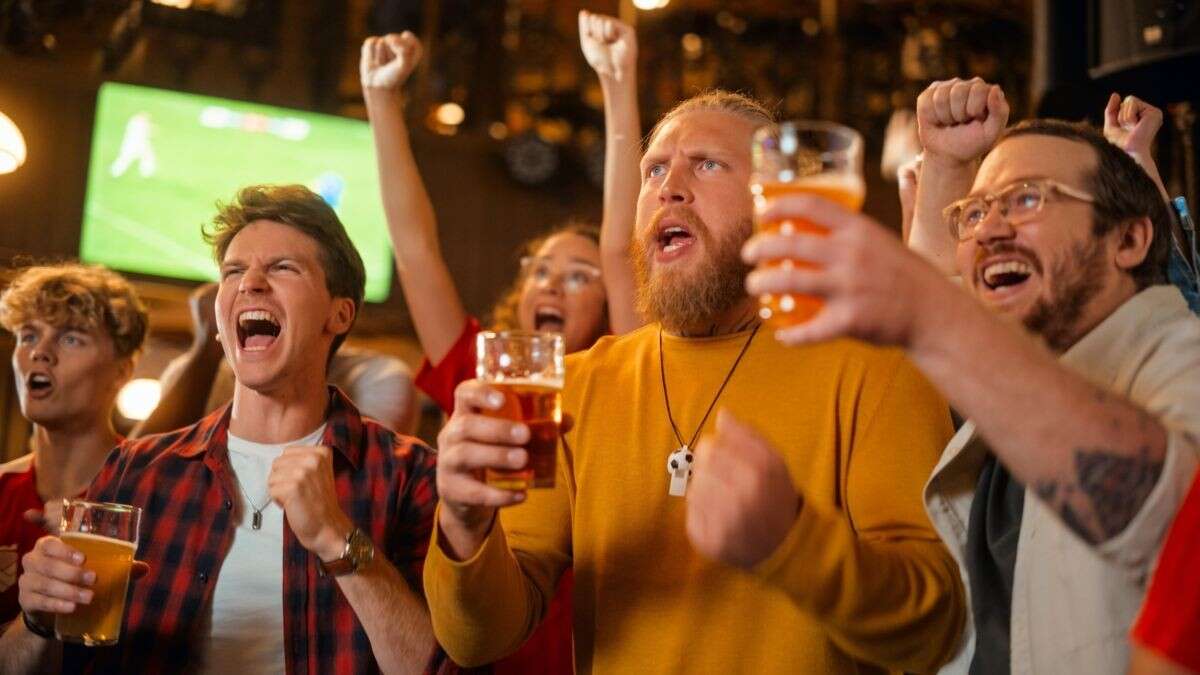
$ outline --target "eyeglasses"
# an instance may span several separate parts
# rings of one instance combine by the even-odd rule
[[[520,259],[522,271],[528,280],[538,285],[550,282],[556,278],[561,280],[562,288],[566,293],[573,294],[580,292],[600,280],[602,274],[599,268],[592,265],[578,262],[566,264],[562,269],[556,269],[546,258],[531,256],[525,256]]]
[[[969,197],[952,203],[943,210],[943,220],[960,242],[970,239],[991,211],[993,204],[999,204],[1001,215],[1013,226],[1029,222],[1041,211],[1050,192],[1089,203],[1095,203],[1093,195],[1049,179],[1018,181],[998,191],[981,196]]]

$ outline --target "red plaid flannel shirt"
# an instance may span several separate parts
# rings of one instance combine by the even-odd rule
[[[228,464],[227,437],[230,407],[224,406],[192,426],[169,433],[125,442],[115,449],[88,491],[91,499],[141,506],[143,513],[137,559],[149,563],[150,573],[131,584],[119,645],[93,649],[64,644],[64,672],[119,673],[174,673],[194,667],[205,637],[202,633],[222,562],[233,542],[236,487]],[[422,593],[421,570],[432,531],[435,502],[435,454],[417,440],[400,436],[372,420],[362,418],[347,396],[330,386],[330,405],[322,443],[334,449],[334,474],[339,501],[347,516],[375,542],[378,551],[395,565],[415,592]],[[364,629],[332,577],[319,577],[317,558],[302,547],[289,528],[284,527],[283,584],[285,645],[287,673],[374,673],[379,671]]]

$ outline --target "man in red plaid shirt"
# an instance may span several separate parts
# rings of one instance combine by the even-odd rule
[[[436,500],[432,450],[364,418],[341,392],[325,384],[326,364],[352,326],[363,296],[364,266],[336,215],[319,197],[300,186],[260,186],[243,189],[234,203],[223,207],[204,236],[213,244],[222,275],[215,310],[221,341],[238,381],[233,401],[191,427],[118,445],[88,492],[91,499],[136,505],[143,509],[138,557],[149,570],[131,585],[119,644],[113,648],[88,648],[68,643],[63,650],[64,672],[247,672],[332,673],[417,672],[432,665],[435,645],[419,582]],[[19,594],[25,635],[5,637],[11,669],[26,668],[57,646],[51,630],[54,614],[69,613],[92,599],[92,576],[81,554],[50,535],[25,556]]]

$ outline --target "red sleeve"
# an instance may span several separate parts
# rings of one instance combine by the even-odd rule
[[[1200,475],[1198,475],[1169,533],[1139,617],[1132,631],[1132,638],[1135,643],[1193,671],[1200,671],[1200,583],[1196,583],[1196,571],[1200,569]]]
[[[424,359],[415,380],[416,386],[430,397],[448,414],[452,414],[454,409],[454,390],[460,383],[475,377],[476,357],[475,336],[482,330],[475,317],[468,317],[461,334],[450,350],[436,366],[431,364],[428,358]]]

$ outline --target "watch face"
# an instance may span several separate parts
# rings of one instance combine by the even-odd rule
[[[348,556],[354,563],[356,568],[372,560],[374,552],[374,545],[370,538],[360,530],[355,530],[349,541],[349,552]]]

